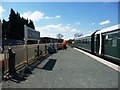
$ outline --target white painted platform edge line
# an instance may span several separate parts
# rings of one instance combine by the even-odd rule
[[[75,48],[74,49],[79,51],[87,55],[100,62],[103,64],[104,64],[109,67],[119,72],[120,72],[120,69],[118,65],[114,64],[103,59],[88,53],[79,49]]]

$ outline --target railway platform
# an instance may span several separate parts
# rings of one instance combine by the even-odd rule
[[[89,54],[75,48],[69,48],[66,50],[60,50],[56,53],[51,55],[45,59],[41,62],[40,63],[38,59],[36,66],[32,69],[32,74],[31,74],[27,77],[24,78],[24,80],[16,79],[19,80],[20,80],[20,82],[16,82],[12,80],[3,81],[3,85],[2,83],[3,88],[116,88],[116,90],[119,86],[118,80],[119,78],[119,70],[118,66],[101,59],[95,56],[89,55]]]

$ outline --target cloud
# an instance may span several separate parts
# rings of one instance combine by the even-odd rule
[[[44,19],[57,19],[61,18],[61,16],[57,16],[53,17],[45,16]]]
[[[71,33],[76,32],[78,32],[77,29],[71,29]]]
[[[112,2],[112,0],[106,0],[107,3]]]
[[[81,32],[80,31],[74,28],[71,28],[71,27],[60,24],[55,24],[57,25],[52,24],[54,25],[48,25],[40,27],[37,27],[36,25],[36,30],[39,31],[40,31],[41,37],[49,37],[58,38],[55,36],[59,33],[63,34],[65,36],[63,37],[64,39],[73,38],[75,33],[77,32]]]
[[[60,17],[62,16],[58,15],[54,17],[57,19],[58,18],[62,18]]]
[[[75,22],[75,24],[79,25],[80,24],[80,20],[79,22]]]
[[[42,19],[57,19],[62,17],[59,15],[52,17],[48,16],[44,16],[46,15],[42,12],[38,11],[31,12],[29,11],[24,13],[22,15],[20,15],[26,19],[30,19],[34,21],[40,21]]]
[[[70,26],[70,24],[66,24],[69,26]]]
[[[39,11],[35,11],[33,12],[28,11],[28,12],[22,14],[21,16],[27,19],[30,19],[34,21],[38,21],[42,19],[43,19],[44,15],[45,14]]]
[[[46,16],[45,19],[52,19],[52,17]]]
[[[106,21],[101,22],[98,24],[103,25],[111,23],[110,22],[110,20],[106,20]]]
[[[5,10],[1,5],[0,7],[0,18],[2,18],[2,14]]]
[[[95,23],[92,23],[92,25],[95,25]]]

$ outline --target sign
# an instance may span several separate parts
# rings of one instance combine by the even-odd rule
[[[25,40],[39,40],[40,38],[40,32],[26,26],[26,25],[24,26],[25,30],[24,28],[25,32],[24,30],[25,36]]]
[[[28,28],[28,38],[31,39],[40,39],[40,32],[34,30],[30,28]]]

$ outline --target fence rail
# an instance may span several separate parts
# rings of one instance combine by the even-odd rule
[[[11,48],[12,48],[12,51],[15,52],[15,66],[16,70],[20,68],[21,67],[25,66],[26,62],[30,63],[36,60],[38,59],[36,58],[39,58],[48,54],[47,49],[47,48],[49,44],[39,44],[39,45],[38,47],[38,44],[33,44],[31,45],[27,45],[25,48],[25,45],[11,46],[5,46],[4,49],[4,57],[3,70],[3,74],[4,74],[8,73],[9,69],[8,60],[9,60],[9,56],[8,49]],[[61,48],[61,44],[55,43],[54,45],[56,49],[57,49]],[[39,47],[39,55],[40,53],[39,57],[37,56],[38,48]]]

